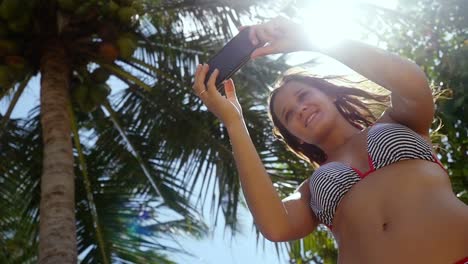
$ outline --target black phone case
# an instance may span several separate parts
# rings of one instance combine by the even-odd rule
[[[223,87],[223,82],[231,77],[243,66],[248,62],[253,51],[262,45],[253,45],[248,37],[250,29],[251,28],[247,27],[240,32],[232,39],[215,55],[208,61],[209,70],[206,76],[205,85],[206,85],[212,72],[216,69],[220,71],[217,79],[215,84],[218,90]]]

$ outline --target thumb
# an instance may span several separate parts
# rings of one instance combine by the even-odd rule
[[[229,79],[224,82],[224,86],[227,99],[233,100],[231,99],[237,100],[236,94],[235,87],[234,83],[232,79]]]

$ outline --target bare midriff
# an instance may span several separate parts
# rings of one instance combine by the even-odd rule
[[[398,162],[373,172],[354,186],[342,199],[335,214],[333,225],[333,232],[339,248],[339,264],[396,263],[422,263],[429,264],[454,263],[458,260],[468,256],[468,207],[456,197],[452,190],[449,178],[446,173],[438,164],[421,160],[408,160]]]

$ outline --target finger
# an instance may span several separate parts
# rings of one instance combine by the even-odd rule
[[[199,73],[198,80],[196,84],[197,85],[197,89],[196,91],[199,95],[203,90],[207,90],[206,89],[205,83],[206,75],[209,69],[209,65],[207,64],[203,64]]]
[[[249,39],[250,39],[253,45],[258,45],[259,42],[257,36],[256,37],[256,32],[258,28],[258,26],[252,26],[250,29],[249,35]]]
[[[219,70],[217,69],[215,69],[209,78],[207,85],[208,85],[208,89],[207,89],[209,93],[212,93],[213,91],[217,91],[215,83],[216,83],[216,80],[219,74]]]
[[[226,98],[232,100],[237,100],[236,91],[235,92],[235,87],[234,83],[232,79],[229,79],[224,82],[224,87],[226,95]]]
[[[278,53],[275,45],[271,45],[271,44],[256,49],[251,55],[251,59],[253,59],[264,56],[272,54],[274,54]]]
[[[196,70],[194,76],[194,83],[192,87],[192,89],[193,89],[195,93],[197,90],[198,85],[197,85],[200,73],[201,68],[201,64],[198,64],[196,68]]]

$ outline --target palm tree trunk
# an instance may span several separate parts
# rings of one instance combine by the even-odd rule
[[[75,217],[75,200],[74,193],[75,189],[73,165],[73,160],[70,119],[67,108],[70,103],[69,86],[70,66],[67,61],[67,56],[64,48],[59,41],[49,42],[41,60],[41,121],[44,150],[43,169],[41,181],[41,187],[39,249],[39,263],[61,263],[65,264],[77,262],[76,230]]]

